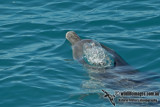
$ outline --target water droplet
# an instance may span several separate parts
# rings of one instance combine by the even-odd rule
[[[83,48],[83,52],[84,56],[83,57],[87,60],[84,60],[88,62],[87,63],[93,66],[102,67],[109,67],[113,66],[113,59],[109,53],[104,49],[103,49],[99,43],[94,41],[93,41],[89,43],[84,43]]]

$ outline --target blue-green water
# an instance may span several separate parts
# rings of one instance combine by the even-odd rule
[[[82,39],[94,39],[113,49],[122,56],[124,60],[139,71],[133,76],[129,76],[123,78],[131,78],[135,77],[135,80],[139,80],[141,82],[147,81],[144,86],[136,88],[129,88],[126,90],[146,91],[156,91],[160,92],[160,33],[160,0],[128,0],[124,1],[110,0],[94,0],[90,1],[82,0],[66,0],[62,1],[58,0],[34,0],[30,1],[24,0],[1,0],[0,7],[0,107],[77,107],[112,107],[112,105],[107,98],[103,98],[103,93],[100,88],[95,92],[91,89],[86,89],[83,85],[84,82],[90,80],[88,72],[82,65],[72,59],[72,52],[70,44],[65,40],[65,33],[71,30],[75,31]],[[158,107],[160,104],[156,103],[147,104],[121,103],[116,102],[116,106],[120,107],[137,106],[153,106]],[[119,90],[119,86],[108,83],[110,87],[106,87],[105,90],[113,94],[115,90]],[[90,88],[94,84],[88,84]],[[124,85],[121,90],[126,89]],[[138,84],[134,84],[133,87],[137,85]],[[159,100],[160,98],[155,97]]]

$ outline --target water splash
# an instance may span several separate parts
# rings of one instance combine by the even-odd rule
[[[114,64],[113,58],[112,58],[111,54],[107,52],[107,51],[103,49],[99,43],[95,41],[88,43],[84,43],[83,47],[83,51],[84,55],[83,57],[86,62],[90,65],[98,67],[112,67]]]

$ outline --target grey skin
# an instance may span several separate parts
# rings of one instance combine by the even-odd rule
[[[74,32],[72,31],[70,31],[66,33],[66,39],[72,44],[73,54],[74,59],[80,59],[77,57],[82,56],[79,54],[82,54],[82,47],[84,43],[92,41],[93,40],[85,39],[81,41],[81,40],[79,36]],[[121,57],[122,56],[120,56],[113,50],[107,47],[102,44],[101,45],[102,47],[114,56],[115,66],[125,66],[129,64],[125,62]],[[82,43],[77,43],[79,42],[82,41],[80,42]]]
[[[142,83],[139,81],[134,80],[134,75],[132,78],[132,74],[133,75],[138,72],[138,71],[131,67],[128,63],[124,61],[120,55],[119,55],[113,50],[108,47],[107,47],[102,44],[100,44],[102,47],[103,48],[113,56],[114,60],[114,67],[110,68],[98,68],[91,66],[90,66],[81,58],[83,54],[83,45],[84,43],[93,41],[94,40],[86,39],[80,39],[80,38],[75,32],[71,31],[70,31],[66,33],[66,38],[72,45],[73,57],[76,61],[77,60],[86,67],[89,71],[89,76],[91,79],[90,82],[85,82],[88,83],[92,82],[91,83],[92,85],[84,85],[84,87],[92,86],[94,85],[92,84],[97,84],[98,87],[100,87],[102,81],[106,84],[108,84],[107,87],[110,87],[109,85],[112,84],[117,84],[115,85],[121,87],[128,86],[126,87],[131,87],[137,83]],[[94,81],[99,82],[100,84],[94,83]],[[114,88],[112,85],[111,87]],[[128,78],[129,76],[130,78],[130,79]],[[125,75],[127,76],[124,76]]]
[[[74,59],[79,61],[80,63],[85,64],[85,63],[81,58],[81,57],[83,53],[83,44],[87,42],[91,42],[93,40],[87,39],[82,39],[84,40],[80,39],[80,38],[74,31],[70,31],[66,33],[66,38],[72,45],[73,57]],[[132,74],[134,70],[135,72],[136,70],[131,67],[131,65],[130,67],[128,63],[124,61],[120,55],[119,55],[113,50],[108,47],[107,47],[102,44],[100,44],[102,47],[103,48],[108,52],[113,55],[114,61],[114,67],[120,67],[122,66],[126,68],[124,69],[123,70],[123,71],[127,71],[129,73],[130,70]],[[120,69],[122,70],[122,68]]]

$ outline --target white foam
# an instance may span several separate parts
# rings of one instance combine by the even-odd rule
[[[83,50],[84,56],[83,56],[86,61],[91,65],[101,67],[109,67],[113,66],[113,59],[111,59],[111,55],[110,57],[109,53],[105,52],[107,51],[103,49],[99,43],[95,42],[91,42],[89,43],[84,43],[83,48]]]

